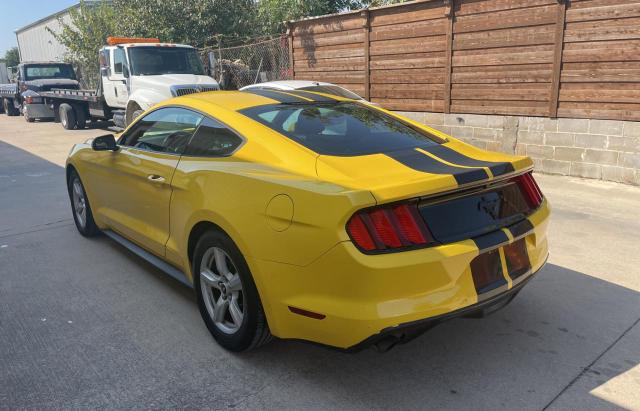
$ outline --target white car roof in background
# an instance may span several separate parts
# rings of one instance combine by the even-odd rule
[[[241,88],[240,90],[245,90],[253,88],[260,88],[267,87],[276,89],[287,90],[295,90],[300,88],[320,85],[323,86],[329,85],[334,86],[334,84],[330,83],[313,81],[305,80],[281,80],[277,81],[273,81],[254,84],[249,85]]]

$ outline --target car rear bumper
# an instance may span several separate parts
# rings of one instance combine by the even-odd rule
[[[272,333],[281,338],[300,339],[348,350],[357,350],[370,344],[389,345],[408,340],[436,324],[450,318],[474,314],[479,315],[506,304],[544,264],[548,255],[546,232],[550,211],[546,200],[541,207],[526,220],[525,229],[515,227],[504,242],[493,244],[470,240],[425,249],[379,255],[364,255],[350,242],[341,242],[312,263],[303,267],[260,260],[249,259],[262,299]],[[478,288],[478,276],[472,270],[472,262],[492,253],[499,255],[501,259],[504,281],[494,286]],[[530,266],[516,274],[506,272],[504,247],[516,242],[525,245]],[[300,310],[317,314],[316,318],[300,314]]]
[[[387,328],[355,345],[344,350],[347,352],[357,352],[373,346],[379,351],[387,351],[396,345],[406,343],[421,335],[437,325],[449,320],[457,318],[482,318],[499,310],[509,304],[536,273],[532,273],[523,280],[508,290],[475,304],[452,312]]]

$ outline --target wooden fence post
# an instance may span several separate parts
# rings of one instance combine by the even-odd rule
[[[363,22],[364,40],[363,39],[364,46],[364,97],[366,100],[370,100],[370,34],[370,14],[368,9],[362,11],[361,15],[364,20]]]
[[[562,60],[564,39],[564,35],[566,19],[566,0],[558,0],[558,6],[557,11],[555,33],[554,56],[552,74],[552,79],[549,102],[549,117],[553,118],[557,117],[557,113],[559,102],[559,93],[561,77]]]
[[[286,34],[288,39],[288,51],[289,61],[290,73],[291,79],[295,79],[294,63],[293,42],[293,30],[291,22],[287,22],[286,24],[287,26],[287,30]]]
[[[449,115],[451,104],[451,94],[452,72],[453,35],[454,5],[454,0],[445,0],[445,17],[447,17],[446,36],[446,52],[444,92],[444,113]]]

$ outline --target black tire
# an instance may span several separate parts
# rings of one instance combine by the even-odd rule
[[[92,237],[97,235],[101,232],[95,223],[90,205],[83,185],[78,174],[75,170],[71,170],[68,181],[68,191],[74,222],[80,234],[86,237]],[[76,198],[74,198],[74,193],[76,181],[78,183],[84,199],[84,208],[85,214],[84,223],[76,205]]]
[[[239,352],[254,349],[269,342],[272,338],[262,306],[259,295],[248,266],[241,252],[232,240],[224,233],[218,230],[211,230],[204,233],[199,239],[195,248],[192,269],[197,300],[201,315],[207,327],[214,338],[225,349],[235,352]],[[207,307],[203,293],[203,286],[207,295],[206,284],[202,285],[200,269],[203,258],[212,248],[218,248],[225,252],[241,281],[242,310],[243,314],[242,323],[235,332],[224,332],[214,321]],[[229,305],[232,299],[229,292]],[[218,298],[222,298],[221,291]],[[211,292],[216,291],[210,288]]]
[[[77,123],[75,110],[71,105],[66,103],[62,103],[59,107],[59,113],[60,121],[63,127],[68,130],[73,130],[76,126]]]
[[[134,120],[144,113],[144,110],[140,109],[139,110],[135,110],[132,115],[131,121],[133,122]]]
[[[125,126],[129,126],[132,122],[144,112],[136,103],[132,103],[132,105],[128,108],[127,109],[125,115]]]
[[[5,112],[7,116],[17,116],[20,114],[19,110],[14,107],[13,102],[13,101],[6,98],[4,98],[3,101],[3,107]]]
[[[76,128],[79,129],[84,129],[86,128],[87,118],[87,114],[84,107],[78,105],[74,105],[74,111],[76,115]]]

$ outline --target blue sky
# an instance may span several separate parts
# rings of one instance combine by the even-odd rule
[[[78,0],[13,0],[0,2],[0,13],[2,16],[2,22],[0,25],[0,58],[4,57],[5,52],[10,48],[17,45],[16,38],[14,30],[47,16],[64,9],[78,2]]]

